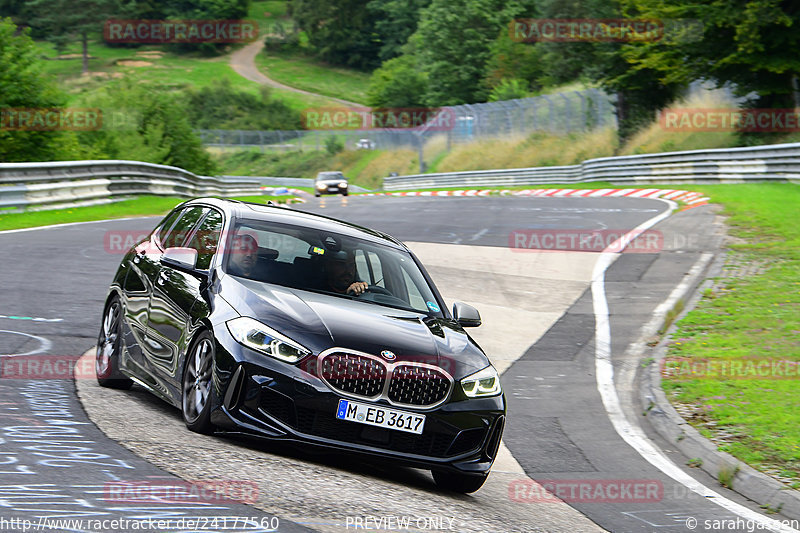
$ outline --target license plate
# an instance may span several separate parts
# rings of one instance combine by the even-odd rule
[[[373,405],[359,403],[348,400],[340,400],[338,406],[336,414],[337,419],[349,421],[386,428],[417,434],[422,434],[426,415],[415,414]]]

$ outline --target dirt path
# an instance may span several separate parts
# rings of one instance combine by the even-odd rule
[[[344,105],[358,107],[364,107],[360,104],[315,93],[282,84],[271,79],[260,72],[255,63],[255,58],[262,49],[264,45],[263,41],[258,40],[242,48],[231,54],[230,61],[231,67],[241,76],[249,80],[272,87],[297,93],[323,98],[337,102]]]

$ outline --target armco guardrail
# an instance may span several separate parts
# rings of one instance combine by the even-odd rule
[[[38,163],[0,163],[0,208],[19,208],[48,205],[53,206],[104,200],[115,196],[144,194],[189,197],[212,195],[228,196],[245,195],[261,195],[265,178],[237,177],[212,177],[198,176],[188,171],[176,167],[131,161],[106,160],[102,161],[73,161]],[[272,178],[282,181],[289,178]]]
[[[578,165],[461,172],[422,174],[390,177],[384,178],[384,190],[443,187],[539,185],[549,183],[573,183],[598,181],[646,183],[730,183],[754,180],[770,180],[789,181],[800,180],[800,143],[739,148],[702,150],[601,158],[588,160]]]

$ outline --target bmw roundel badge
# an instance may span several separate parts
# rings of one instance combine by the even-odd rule
[[[392,361],[396,359],[396,355],[391,351],[387,350],[380,351],[380,355],[384,358],[389,361]]]

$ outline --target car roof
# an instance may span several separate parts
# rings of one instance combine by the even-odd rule
[[[322,215],[300,211],[286,207],[233,200],[208,197],[210,198],[198,198],[185,202],[182,206],[201,204],[212,205],[224,211],[230,218],[237,219],[242,218],[294,225],[325,231],[335,232],[347,236],[354,237],[408,251],[407,247],[401,242],[392,236],[382,232],[344,221]]]

